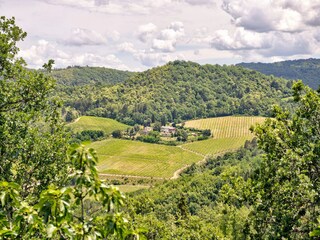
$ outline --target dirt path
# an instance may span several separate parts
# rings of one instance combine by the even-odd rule
[[[181,146],[177,146],[180,148],[185,151],[187,151],[203,157],[204,158],[196,163],[198,165],[200,165],[206,162],[207,158],[207,155],[202,154],[198,152],[197,152],[187,149],[180,145]],[[191,166],[190,164],[188,165],[186,165],[179,169],[175,171],[173,175],[170,179],[175,179],[179,178],[180,174],[187,168]]]
[[[196,165],[201,165],[205,163],[206,163],[207,159],[209,155],[205,155],[198,152],[197,152],[187,149],[180,145],[178,147],[186,151],[188,151],[203,157],[203,159],[197,162],[196,161]],[[175,171],[173,175],[170,179],[175,179],[179,178],[181,173],[187,168],[191,166],[190,163],[189,165],[185,165],[185,166]],[[213,157],[217,157],[222,155],[226,153],[228,151],[223,151],[225,152],[220,152],[213,155],[211,156]]]
[[[73,123],[74,123],[78,122],[81,117],[79,117],[72,122]]]

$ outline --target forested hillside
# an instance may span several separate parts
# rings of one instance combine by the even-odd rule
[[[85,67],[76,66],[72,67],[69,67],[65,69],[56,69],[52,72],[52,76],[56,79],[59,85],[70,86],[74,86],[93,85],[97,84],[101,86],[106,85],[113,85],[124,81],[134,74],[133,72],[125,71],[118,70],[101,67]]]
[[[314,89],[318,89],[320,82],[320,59],[309,58],[311,59],[305,59],[285,61],[278,62],[272,63],[243,63],[237,64],[247,68],[252,69],[268,75],[272,75],[289,79],[301,79],[304,83],[304,84],[308,85]]]
[[[290,95],[290,87],[292,83],[282,79],[264,75],[258,72],[234,66],[202,65],[192,62],[174,61],[163,66],[154,68],[140,73],[135,74],[122,83],[111,87],[104,87],[95,85],[67,88],[60,94],[65,101],[66,106],[73,107],[83,114],[113,118],[131,125],[135,123],[142,124],[146,121],[160,121],[164,123],[168,121],[178,121],[197,118],[221,116],[237,114],[258,115],[268,115],[270,107],[275,103],[279,103],[281,99]]]

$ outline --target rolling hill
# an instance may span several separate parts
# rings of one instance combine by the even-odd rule
[[[63,69],[56,69],[52,72],[52,76],[57,80],[58,85],[71,86],[75,86],[92,85],[96,84],[103,85],[113,85],[124,81],[133,75],[134,73],[132,72],[106,68],[102,67],[88,67],[73,66],[75,67],[70,67]]]
[[[264,74],[271,75],[278,77],[282,77],[288,79],[300,79],[307,85],[314,89],[318,89],[320,82],[320,59],[309,58],[311,59],[304,59],[285,61],[278,62],[272,63],[241,63],[236,65],[242,66],[246,68],[258,71]]]
[[[199,118],[232,115],[236,114],[257,115],[268,115],[272,104],[279,103],[282,98],[289,96],[290,92],[288,81],[278,78],[267,76],[256,71],[234,66],[202,65],[193,62],[175,61],[162,66],[154,68],[143,72],[134,74],[122,83],[109,87],[76,88],[64,95],[66,105],[76,108],[83,114],[112,118],[131,125],[135,123],[141,124],[149,119],[153,121],[178,121]]]

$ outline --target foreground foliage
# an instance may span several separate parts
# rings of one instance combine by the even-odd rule
[[[253,214],[253,225],[256,230],[255,237],[259,237],[265,239],[270,239],[271,237],[295,239],[304,239],[308,238],[309,232],[316,227],[317,219],[320,214],[320,182],[319,178],[320,170],[320,94],[316,92],[298,82],[294,87],[294,95],[295,99],[298,103],[298,108],[292,117],[288,112],[278,108],[275,109],[275,119],[270,119],[264,124],[255,128],[254,130],[259,140],[259,146],[266,152],[266,156],[260,168],[260,172],[255,182],[255,190],[257,197],[254,207]]]
[[[82,148],[71,151],[69,159],[74,167],[69,170],[69,180],[73,185],[61,188],[51,184],[47,189],[41,192],[40,199],[32,198],[23,199],[21,195],[21,188],[17,183],[11,182],[0,182],[0,238],[13,239],[43,239],[47,238],[58,239],[103,239],[113,237],[120,239],[124,239],[130,236],[138,240],[139,235],[128,228],[127,221],[119,210],[124,201],[124,197],[116,188],[106,185],[99,179],[96,168],[97,160],[96,155],[93,149],[86,150]],[[98,206],[95,210],[100,214],[94,214],[89,204],[95,201]]]
[[[96,168],[97,160],[94,151],[76,148],[67,154],[67,144],[68,138],[60,119],[58,102],[50,97],[54,86],[54,80],[46,73],[52,71],[53,59],[44,65],[46,72],[35,71],[26,69],[26,64],[23,59],[17,58],[18,49],[15,42],[23,40],[27,34],[15,25],[15,18],[9,19],[0,16],[0,239],[82,239],[113,238],[122,239],[140,237],[129,229],[127,222],[119,210],[125,199],[117,189],[106,185],[99,179]]]
[[[23,198],[30,194],[39,195],[40,191],[44,189],[51,183],[58,184],[62,182],[64,178],[66,166],[65,156],[67,151],[66,144],[67,138],[59,114],[59,104],[56,100],[49,97],[54,88],[54,80],[45,73],[26,69],[26,64],[23,59],[17,57],[18,49],[15,43],[24,39],[27,34],[15,25],[15,20],[2,17],[0,19],[0,181],[13,181],[21,186]],[[47,71],[50,71],[53,61],[45,65]]]

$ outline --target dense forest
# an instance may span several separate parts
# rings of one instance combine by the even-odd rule
[[[128,71],[124,71],[113,69],[106,68],[102,67],[90,67],[75,66],[71,67],[68,67],[64,69],[54,69],[51,73],[54,79],[56,79],[58,85],[65,86],[81,86],[88,85],[107,86],[112,85],[123,82],[133,75],[134,73]]]
[[[267,76],[255,71],[233,66],[206,65],[202,66],[196,63],[181,61],[174,61],[163,66],[154,68],[140,73],[136,73],[122,83],[109,87],[105,87],[95,84],[62,88],[58,94],[64,101],[65,105],[77,110],[83,115],[89,115],[113,118],[130,125],[137,123],[142,125],[145,121],[176,122],[190,119],[238,114],[255,115],[269,115],[272,105],[279,102],[290,95],[290,89],[292,82],[283,79]]]
[[[271,75],[278,77],[282,77],[288,79],[299,79],[303,81],[307,85],[311,87],[315,90],[319,88],[320,82],[320,59],[316,59],[310,58],[312,59],[304,59],[284,61],[273,63],[244,63],[236,64],[246,68],[258,71],[264,74]]]

